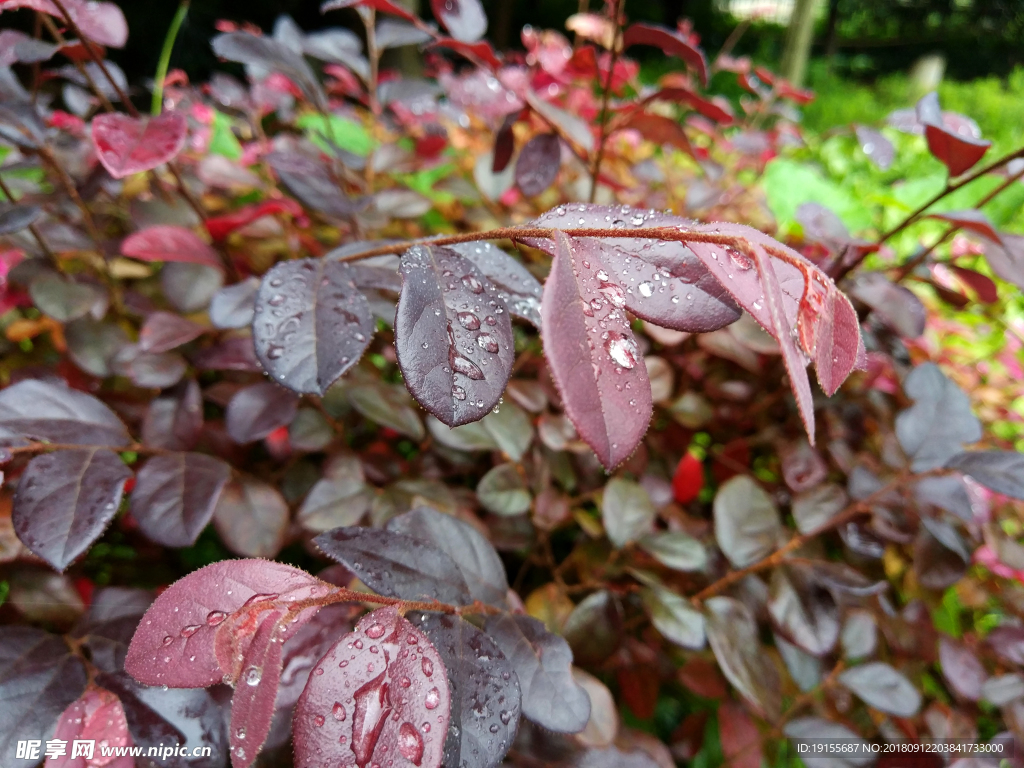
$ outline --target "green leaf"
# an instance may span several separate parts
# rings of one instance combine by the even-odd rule
[[[364,157],[370,154],[376,146],[376,142],[362,126],[353,121],[331,115],[329,127],[323,115],[308,113],[299,117],[296,122],[299,127],[307,131],[309,139],[319,148],[328,153],[332,152],[330,144],[334,143],[349,152]]]

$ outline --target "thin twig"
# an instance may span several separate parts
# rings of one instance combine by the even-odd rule
[[[28,229],[47,257],[56,264],[57,262],[57,257],[49,247],[43,238],[37,226],[33,223],[28,225]],[[12,205],[15,201],[12,192],[0,175],[0,191]]]

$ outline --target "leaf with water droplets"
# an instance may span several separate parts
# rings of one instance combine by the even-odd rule
[[[430,543],[395,531],[356,527],[335,528],[316,537],[314,541],[325,554],[346,566],[368,586],[380,594],[410,600],[436,599],[448,603],[463,605],[472,602],[466,583],[457,565],[447,553]]]
[[[255,760],[270,731],[282,669],[283,641],[280,636],[287,628],[281,621],[285,611],[275,611],[263,619],[243,655],[241,666],[242,672],[236,684],[232,700],[230,726],[231,759],[233,768],[248,768]]]
[[[646,367],[621,304],[605,291],[605,267],[591,241],[573,241],[561,232],[555,232],[555,259],[544,289],[542,305],[542,334],[545,353],[554,379],[562,396],[566,413],[583,439],[590,445],[606,469],[614,468],[631,454],[646,432],[653,410],[651,390]]]
[[[151,457],[138,473],[131,499],[131,512],[141,531],[151,540],[164,546],[177,547],[191,546],[212,517],[218,499],[231,474],[231,467],[219,459],[199,453],[170,453]]]
[[[451,694],[445,665],[430,640],[391,606],[364,615],[354,631],[342,637],[316,666],[296,706],[292,730],[297,768],[316,768],[383,765],[400,757],[418,768],[440,768],[450,714]]]
[[[453,427],[478,420],[497,404],[508,382],[514,357],[514,342],[508,310],[495,285],[468,259],[448,248],[417,246],[404,253],[401,262],[403,282],[396,315],[395,338],[398,360],[407,386],[419,403],[447,426]]]
[[[571,675],[572,653],[565,639],[547,631],[539,620],[523,615],[502,614],[489,619],[485,628],[511,663],[520,681],[523,714],[532,721],[550,730],[563,733],[577,733],[585,728],[590,716],[590,699],[585,689],[578,685]]]
[[[222,667],[217,655],[218,627],[227,632],[221,643],[242,654],[260,623],[271,610],[327,592],[327,585],[307,573],[293,567],[263,560],[224,560],[197,570],[174,583],[158,596],[139,624],[128,650],[124,669],[142,684],[201,689],[235,677],[240,672],[232,655],[226,655],[227,664]],[[296,613],[281,639],[285,640],[316,613],[316,607]]]
[[[0,390],[0,426],[9,431],[26,437],[58,443],[123,446],[131,442],[127,430],[115,414],[103,403],[91,395],[48,381],[29,379]]]
[[[243,444],[264,438],[278,428],[289,424],[297,411],[298,400],[293,393],[270,382],[260,382],[239,390],[228,404],[225,415],[226,427],[229,436],[237,443]]]
[[[34,457],[21,476],[14,500],[12,519],[17,536],[33,552],[61,572],[100,536],[118,511],[125,484],[133,474],[116,454],[108,450],[93,448],[59,451]]]
[[[88,681],[82,661],[71,653],[69,647],[63,638],[33,627],[21,626],[0,626],[0,702],[0,754],[7,756],[14,755],[19,741],[42,739],[60,713],[82,693]]]
[[[280,262],[264,275],[257,297],[253,333],[257,355],[262,366],[275,381],[299,393],[323,394],[331,384],[357,363],[372,339],[375,325],[367,300],[355,286],[355,271],[345,262],[322,259],[303,259]]]
[[[709,333],[738,320],[742,314],[727,291],[683,242],[637,238],[607,238],[578,238],[589,247],[597,250],[605,267],[605,277],[599,278],[604,294],[617,306],[624,306],[637,316],[666,328],[695,333]],[[573,204],[552,209],[532,222],[531,226],[565,229],[578,228],[676,227],[690,223],[685,219],[649,210],[634,209],[627,206],[608,206]],[[529,239],[527,243],[553,254],[553,240]]]
[[[472,599],[499,606],[504,605],[508,588],[505,567],[493,546],[474,526],[429,507],[419,507],[394,518],[388,522],[387,529],[429,542],[446,553],[452,558],[465,580]]]
[[[53,737],[68,743],[81,739],[90,740],[111,748],[130,747],[133,743],[123,705],[116,695],[104,688],[92,687],[63,711],[57,721]],[[71,749],[67,748],[64,757],[48,758],[47,763],[48,768],[76,768],[81,764],[78,759],[70,759]],[[129,756],[121,756],[104,763],[108,768],[134,768],[134,759]]]
[[[518,678],[512,665],[492,639],[472,625],[457,616],[435,613],[412,613],[409,618],[430,640],[438,651],[447,671],[452,701],[450,721],[444,748],[444,765],[466,768],[491,768],[500,762],[512,744],[519,722],[521,697]]]
[[[133,174],[150,170],[170,161],[184,148],[188,125],[184,114],[169,110],[155,117],[132,117],[120,113],[100,114],[94,118],[91,125],[91,135],[98,159],[114,178],[120,179]]]
[[[497,287],[500,296],[513,316],[526,320],[538,328],[541,324],[540,313],[540,304],[543,290],[539,281],[516,259],[490,242],[454,244],[450,247],[473,262],[482,273]]]

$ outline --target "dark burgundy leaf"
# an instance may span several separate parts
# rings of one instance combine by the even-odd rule
[[[777,669],[765,654],[759,642],[757,625],[748,608],[737,600],[727,597],[713,597],[705,603],[705,614],[707,637],[722,672],[743,697],[768,719],[773,721],[778,718],[781,708],[781,687]]]
[[[326,104],[326,99],[318,80],[301,53],[293,50],[283,43],[274,39],[239,31],[218,35],[212,39],[211,46],[215,54],[221,58],[240,63],[262,67],[275,71],[291,79],[311,102],[322,106]]]
[[[253,329],[256,352],[263,367],[275,381],[297,392],[323,394],[331,384],[357,363],[372,339],[376,327],[366,298],[355,286],[357,271],[345,262],[325,259],[304,259],[280,262],[264,275],[257,297]]]
[[[173,584],[160,594],[141,621],[128,649],[125,670],[144,685],[201,688],[236,679],[242,668],[232,652],[243,653],[262,618],[279,606],[325,594],[327,586],[303,571],[286,565],[262,560],[229,560],[212,564],[191,573]],[[297,613],[282,637],[282,643],[317,611],[313,608]]]
[[[38,456],[29,463],[20,479],[15,497],[12,518],[17,535],[28,548],[59,571],[63,570],[89,547],[103,532],[117,512],[125,485],[132,473],[116,454],[108,450],[92,448],[61,451]]]
[[[849,292],[852,296],[870,307],[878,318],[894,331],[905,338],[918,338],[923,334],[926,321],[926,310],[918,297],[906,287],[894,284],[880,272],[860,272],[853,277]]]
[[[399,362],[406,385],[420,404],[450,428],[481,419],[498,403],[508,381],[514,357],[514,343],[508,311],[497,288],[467,259],[452,249],[417,245],[402,256],[401,269],[403,281],[395,322],[395,342]]]
[[[863,152],[883,171],[890,168],[894,159],[895,149],[891,142],[878,130],[864,126],[858,125],[854,128],[856,137]]]
[[[64,329],[68,347],[69,356],[75,364],[84,371],[95,376],[106,377],[112,374],[111,365],[112,359],[121,348],[129,344],[128,335],[120,326],[112,322],[96,321],[87,316],[67,324]]]
[[[1024,237],[1000,232],[1001,245],[990,241],[985,241],[985,258],[994,273],[1002,279],[1024,289]]]
[[[18,205],[0,209],[0,235],[12,234],[26,228],[37,220],[42,215],[42,210],[36,206]]]
[[[90,739],[102,745],[115,748],[133,745],[124,709],[117,696],[105,689],[93,687],[89,689],[59,716],[53,738],[62,740],[68,744],[63,757],[47,758],[47,768],[78,768],[82,758],[71,758],[71,743],[77,739]],[[135,759],[127,754],[104,763],[111,768],[134,768]]]
[[[851,242],[850,234],[840,218],[830,209],[816,202],[804,202],[797,207],[795,218],[803,228],[805,238],[821,243],[833,251],[839,250],[843,246]]]
[[[563,137],[567,137],[581,148],[588,152],[594,149],[595,141],[593,126],[575,114],[555,106],[539,96],[536,92],[528,89],[522,96],[532,110],[542,117],[545,122],[557,128]],[[508,111],[504,108],[502,114]]]
[[[100,670],[113,673],[122,671],[125,655],[132,637],[143,615],[153,601],[153,594],[146,590],[115,587],[107,587],[95,591],[87,613],[73,629],[72,636],[83,640],[89,648],[92,663]]]
[[[139,346],[142,351],[152,353],[162,353],[173,349],[197,338],[205,332],[205,328],[176,314],[168,312],[155,312],[147,318],[140,331],[139,338]]]
[[[388,522],[387,529],[427,542],[448,554],[454,562],[464,579],[472,599],[499,606],[504,606],[508,587],[504,565],[491,543],[474,527],[452,516],[437,511],[429,507],[418,507],[394,518]]]
[[[727,101],[720,103],[703,97],[688,88],[682,87],[667,87],[659,90],[644,98],[641,104],[645,104],[653,101],[669,101],[688,105],[705,117],[719,123],[723,126],[727,126],[733,123],[735,118]]]
[[[434,40],[430,47],[446,48],[456,52],[476,63],[481,63],[495,71],[501,68],[502,64],[490,43],[484,39],[476,42],[467,42],[456,39],[442,37]]]
[[[466,582],[457,564],[446,552],[426,541],[393,531],[356,527],[342,527],[321,534],[313,540],[323,553],[352,570],[368,587],[383,595],[410,600],[438,600],[446,603],[464,605],[472,602]]]
[[[832,483],[818,485],[812,490],[800,493],[794,496],[792,502],[792,513],[799,531],[806,534],[818,529],[846,507],[848,500],[847,494],[842,487]]]
[[[971,404],[968,396],[933,363],[924,363],[913,369],[904,382],[904,390],[907,396],[914,401],[914,405],[897,415],[895,423],[896,435],[906,455],[911,458],[914,471],[921,472],[940,467],[960,452],[963,444],[976,442],[982,438],[981,425],[971,411]]]
[[[151,457],[137,475],[137,481],[131,497],[131,512],[143,534],[155,542],[172,547],[185,547],[194,544],[200,532],[209,523],[221,492],[230,477],[231,469],[226,463],[214,457],[195,453],[172,453]]]
[[[28,437],[58,443],[124,446],[131,440],[123,424],[105,404],[88,394],[46,381],[29,379],[0,390],[0,426],[14,433]]]
[[[802,440],[782,451],[782,473],[787,486],[796,493],[808,491],[821,483],[827,478],[828,468],[821,456],[806,441]]]
[[[214,511],[214,523],[220,537],[228,549],[242,556],[271,558],[276,557],[284,543],[288,529],[290,513],[287,503],[275,486],[257,480],[243,477],[228,484],[223,490]]]
[[[431,0],[431,7],[435,17],[450,33],[455,40],[471,43],[480,39],[487,30],[487,17],[479,0]]]
[[[995,283],[988,277],[973,270],[963,268],[954,264],[948,266],[960,280],[975,291],[981,301],[985,303],[995,303],[998,299],[998,291]]]
[[[729,701],[719,704],[718,713],[719,732],[723,752],[726,759],[725,768],[761,768],[763,757],[761,736],[752,718],[740,704]]]
[[[341,638],[315,668],[296,706],[293,729],[297,768],[321,768],[325,766],[367,766],[401,758],[419,768],[438,768],[441,764],[450,711],[451,697],[444,662],[426,637],[391,606],[365,615],[353,632]]]
[[[928,217],[948,222],[957,228],[966,229],[998,244],[1002,244],[1000,235],[983,212],[971,209],[967,210],[945,212],[929,214]]]
[[[1011,664],[1024,666],[1024,627],[1008,625],[995,628],[986,636],[985,641],[995,652],[999,658]]]
[[[444,748],[443,765],[470,768],[491,768],[499,764],[512,744],[519,724],[521,696],[518,678],[512,665],[492,639],[472,625],[456,616],[437,613],[410,614],[410,619],[430,640],[439,654],[447,670],[452,702],[449,725]]]
[[[248,768],[255,760],[269,733],[275,708],[275,702],[282,670],[283,643],[278,638],[285,625],[279,623],[284,615],[284,610],[274,612],[262,620],[243,656],[241,675],[233,694],[230,727],[230,739],[233,768]]]
[[[156,117],[135,118],[117,113],[99,115],[93,119],[91,137],[99,160],[113,177],[119,179],[133,174],[150,170],[173,159],[184,148],[187,132],[187,122],[185,116],[177,112],[167,111]]]
[[[1011,451],[976,451],[965,453],[959,453],[947,461],[945,467],[962,472],[990,490],[1017,499],[1024,499],[1024,455]]]
[[[616,467],[634,451],[647,429],[653,410],[651,390],[646,367],[622,307],[626,304],[621,288],[610,280],[599,249],[589,240],[572,240],[560,232],[555,232],[553,266],[545,285],[542,304],[542,337],[551,372],[562,396],[565,411],[581,436],[594,450],[602,464],[609,469]]]
[[[631,116],[623,126],[637,131],[645,139],[659,145],[669,145],[691,156],[695,156],[694,150],[681,124],[670,118],[661,115],[639,112]]]
[[[847,669],[839,675],[839,682],[869,705],[877,710],[900,717],[909,717],[916,714],[921,705],[921,695],[911,682],[901,673],[885,662],[872,662]]]
[[[742,313],[728,293],[700,262],[694,253],[682,243],[631,238],[583,238],[589,249],[597,249],[609,277],[601,280],[603,291],[609,300],[642,318],[663,327],[695,333],[704,333],[717,330],[739,319]],[[578,227],[597,228],[617,228],[627,226],[671,227],[688,224],[687,220],[663,214],[620,206],[568,205],[551,210],[532,222],[532,226],[565,229]],[[554,254],[553,240],[530,240],[529,244]]]
[[[228,405],[225,414],[227,432],[236,443],[243,444],[264,438],[276,429],[289,424],[294,417],[297,410],[298,400],[294,394],[270,382],[261,382],[244,388],[236,394]]]
[[[989,676],[986,670],[973,652],[961,643],[944,637],[939,640],[938,653],[943,675],[948,683],[958,695],[970,701],[977,701],[981,698],[983,685]]]
[[[184,376],[187,365],[183,357],[174,352],[152,353],[143,352],[138,345],[126,345],[114,357],[111,362],[111,369],[115,374],[129,378],[136,386],[147,388],[164,388],[176,385]]]
[[[529,197],[538,195],[547,189],[557,178],[561,162],[561,142],[555,133],[535,135],[522,149],[516,163],[515,174],[516,182],[523,194]]]
[[[260,285],[260,280],[255,277],[250,277],[238,283],[222,288],[214,295],[209,307],[210,320],[215,327],[221,329],[233,329],[246,327],[251,325],[254,318],[254,312],[257,293]]]
[[[917,121],[924,126],[924,133],[931,153],[947,166],[950,176],[958,176],[972,167],[985,155],[992,142],[980,139],[968,132],[960,132],[950,125],[940,108],[938,98],[934,91],[921,98],[916,107]]]
[[[495,140],[493,152],[492,173],[499,174],[505,170],[513,155],[515,147],[515,139],[513,129],[514,125],[519,119],[521,111],[515,111],[505,116],[501,126],[495,135]]]
[[[222,265],[216,251],[192,231],[179,226],[169,225],[157,225],[133,234],[126,238],[121,245],[121,253],[126,256],[146,261],[157,261],[180,262],[201,264],[221,269]]]
[[[328,173],[329,164],[318,162],[298,153],[273,152],[267,155],[267,161],[285,187],[307,207],[328,215],[343,218],[349,217],[364,206],[351,199],[343,193],[339,184]]]
[[[455,244],[450,248],[473,262],[476,266],[495,286],[499,292],[499,296],[513,316],[526,320],[538,328],[541,326],[540,307],[543,288],[535,277],[517,260],[490,242]]]
[[[572,652],[564,639],[547,631],[541,621],[524,615],[503,614],[488,619],[485,629],[510,662],[519,679],[522,697],[522,712],[527,718],[549,730],[561,733],[576,733],[584,729],[589,719],[591,706],[589,695],[573,678],[571,672]]]
[[[708,73],[707,64],[703,52],[678,32],[663,26],[644,23],[635,23],[626,29],[623,38],[623,45],[625,49],[635,45],[648,45],[660,48],[668,56],[674,56],[681,59],[697,72],[702,82],[706,87],[708,80]]]
[[[353,611],[361,610],[350,604],[334,604],[322,609],[283,645],[283,666],[277,700],[277,708],[287,708],[289,724],[291,720],[291,710],[301,694],[315,665],[329,650],[339,637],[351,631]]]
[[[840,625],[839,609],[833,595],[816,580],[808,569],[779,567],[773,572],[767,607],[769,614],[780,633],[804,651],[815,656],[823,656],[834,648],[839,637]]]
[[[396,16],[412,23],[417,22],[417,17],[402,7],[387,0],[328,0],[320,6],[321,13],[344,8],[355,7],[368,7],[380,12]]]

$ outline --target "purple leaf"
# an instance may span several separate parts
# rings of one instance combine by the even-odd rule
[[[84,36],[94,43],[119,49],[125,45],[128,35],[128,27],[123,12],[114,2],[89,2],[89,0],[64,0],[63,5]],[[51,0],[1,0],[0,11],[10,10],[18,8],[27,8],[47,14],[56,18],[59,26],[64,23],[64,16]]]
[[[696,333],[707,333],[721,328],[739,319],[741,312],[726,290],[701,263],[694,253],[682,243],[631,238],[580,238],[591,249],[597,249],[609,277],[601,281],[608,299],[625,307],[638,316],[662,327]],[[533,226],[565,229],[578,227],[614,228],[630,226],[669,227],[690,224],[684,219],[651,211],[643,211],[623,206],[580,205],[559,206],[532,222]],[[531,240],[527,243],[553,254],[553,240]]]
[[[544,349],[554,379],[562,396],[565,411],[581,436],[594,450],[602,464],[609,469],[616,467],[632,453],[646,432],[653,410],[651,390],[646,367],[622,307],[625,303],[620,287],[610,282],[600,251],[588,240],[573,241],[561,232],[555,232],[555,256],[544,290],[541,313]]]
[[[885,662],[872,662],[848,669],[841,673],[838,679],[840,683],[870,706],[880,711],[900,717],[911,717],[918,712],[921,702],[921,695],[911,682],[901,673]]]
[[[516,259],[490,242],[477,242],[452,245],[452,249],[471,261],[498,289],[500,298],[514,316],[527,321],[539,328],[541,323],[540,314],[540,304],[543,290],[541,285],[533,275]]]
[[[487,29],[487,17],[479,0],[431,0],[431,7],[435,17],[449,32],[453,38],[460,41],[470,43],[477,41],[483,36]]]
[[[406,384],[418,402],[447,426],[453,427],[479,420],[497,404],[508,382],[514,357],[514,343],[508,311],[497,288],[467,259],[452,249],[418,246],[404,252],[401,263],[403,282],[395,322],[395,342],[399,364]]]
[[[529,616],[502,614],[488,619],[485,629],[511,664],[519,680],[522,697],[522,712],[529,719],[547,729],[561,733],[576,733],[583,730],[589,719],[591,707],[589,695],[573,678],[571,672],[572,652],[564,639],[547,631],[542,622]]]
[[[436,599],[451,604],[465,605],[472,602],[466,582],[454,560],[444,551],[430,543],[395,531],[356,527],[335,528],[318,536],[313,540],[321,551],[353,572],[369,587],[382,595],[410,600]]]
[[[289,724],[293,706],[298,700],[316,663],[325,655],[340,636],[351,631],[353,611],[362,612],[357,606],[342,603],[324,607],[283,645],[282,671],[276,704],[278,708],[287,708]]]
[[[989,240],[1001,245],[1001,237],[986,215],[979,210],[969,209],[971,210],[951,211],[929,214],[926,218],[932,218],[948,222],[956,228],[969,230]]]
[[[707,637],[720,668],[727,679],[749,703],[771,721],[777,720],[781,709],[781,682],[776,668],[764,652],[759,641],[757,625],[748,608],[742,603],[730,597],[714,597],[705,602],[705,616]]]
[[[668,101],[688,105],[705,117],[718,123],[723,126],[731,125],[735,121],[735,117],[728,102],[719,98],[712,100],[705,98],[688,88],[676,86],[661,89],[648,96],[645,96],[640,104],[644,105],[653,101]]]
[[[282,668],[282,642],[276,637],[285,626],[280,623],[285,612],[281,610],[272,613],[261,622],[243,656],[241,675],[233,694],[230,727],[231,758],[233,768],[248,768],[255,760],[270,731]]]
[[[713,508],[715,537],[721,550],[735,567],[745,567],[770,554],[784,539],[784,531],[777,507],[771,497],[749,475],[737,475],[721,485],[714,499]]]
[[[412,23],[418,21],[417,17],[399,5],[394,4],[389,0],[328,0],[320,6],[321,13],[344,8],[357,7],[363,7],[372,8],[382,13],[393,15]]]
[[[806,568],[781,566],[772,573],[767,610],[774,624],[783,636],[811,655],[820,657],[832,651],[839,637],[840,629],[840,614],[835,598],[814,576],[813,572]]]
[[[59,451],[35,457],[28,465],[20,479],[15,497],[12,518],[17,535],[28,548],[59,571],[63,571],[97,539],[117,513],[125,483],[133,474],[114,452],[98,448]]]
[[[437,613],[410,614],[410,620],[430,639],[446,667],[451,693],[451,709],[449,727],[444,747],[443,765],[470,768],[490,768],[499,764],[512,744],[519,723],[521,697],[518,678],[512,665],[490,637],[459,617]]]
[[[29,379],[8,387],[0,392],[0,426],[16,434],[57,443],[123,446],[131,441],[124,426],[118,418],[105,404],[88,394],[46,381]]]
[[[388,521],[387,530],[403,534],[429,543],[449,555],[465,580],[471,599],[499,606],[504,606],[508,588],[505,567],[491,543],[474,527],[452,516],[437,511],[430,507],[418,507]]]
[[[187,365],[183,357],[175,352],[149,353],[142,351],[138,345],[126,345],[112,358],[111,369],[115,374],[128,378],[137,386],[147,388],[164,388],[176,385],[184,376]]]
[[[1007,233],[1000,233],[1001,244],[985,240],[985,257],[994,274],[1002,279],[1020,288],[1024,288],[1024,236],[1014,235]]]
[[[15,755],[18,741],[46,739],[50,728],[64,709],[81,695],[87,685],[87,676],[82,661],[71,653],[69,647],[62,638],[39,629],[25,626],[0,626],[0,699],[4,704],[0,709],[0,753],[6,756]]]
[[[128,236],[121,244],[121,253],[125,256],[146,261],[182,262],[200,264],[221,269],[222,264],[216,251],[192,231],[179,226],[169,225],[156,225]]]
[[[173,313],[160,311],[152,314],[146,319],[139,333],[139,347],[143,352],[156,353],[166,352],[196,339],[206,331],[204,327]]]
[[[131,497],[131,512],[143,534],[156,543],[172,547],[184,547],[193,545],[203,528],[209,523],[221,492],[230,477],[231,468],[218,458],[196,453],[170,453],[151,457],[137,474],[137,481]]]
[[[697,72],[702,82],[706,87],[708,80],[707,62],[701,49],[692,44],[677,31],[662,26],[644,23],[636,23],[627,28],[623,36],[623,47],[628,48],[634,45],[648,45],[661,48],[665,55],[680,58]]]
[[[327,586],[303,571],[286,565],[262,560],[228,560],[206,566],[180,579],[160,594],[140,622],[127,652],[125,670],[144,685],[201,688],[236,679],[241,670],[234,653],[244,653],[262,619],[290,603],[325,594]],[[292,635],[317,612],[315,607],[295,613],[296,622],[288,624],[282,642]],[[223,646],[223,653],[218,653],[218,645]],[[225,660],[223,668],[218,658]]]
[[[169,262],[163,265],[160,274],[160,283],[163,294],[174,308],[184,313],[198,312],[207,309],[214,296],[223,285],[223,273],[221,269],[206,264]]]
[[[0,210],[0,235],[7,235],[24,229],[35,222],[41,216],[42,211],[39,207],[22,205],[6,207]]]
[[[22,32],[11,29],[0,30],[0,66],[10,66],[17,63],[40,63],[48,60],[59,50],[60,46],[36,39]]]
[[[990,490],[1017,499],[1024,499],[1024,455],[1011,451],[975,451],[966,453],[959,453],[946,462],[945,467],[962,472]]]
[[[97,115],[93,120],[91,136],[99,160],[114,178],[120,179],[133,174],[150,170],[170,161],[179,154],[185,144],[187,132],[187,119],[178,112],[167,111],[156,117],[133,118],[119,113]]]
[[[972,288],[982,302],[990,304],[998,301],[998,291],[995,283],[988,277],[978,272],[952,264],[948,266],[961,282]]]
[[[992,648],[1000,659],[1008,663],[1024,667],[1024,627],[1008,625],[995,628],[985,638],[986,644]]]
[[[253,333],[256,351],[261,364],[274,381],[296,392],[322,394],[340,377],[357,363],[371,341],[376,327],[366,298],[355,286],[357,271],[344,262],[321,259],[303,259],[280,262],[264,275],[257,295]]]
[[[230,483],[222,492],[214,512],[214,522],[219,535],[229,550],[244,556],[274,558],[284,544],[288,528],[290,515],[287,503],[279,491],[272,485],[248,478],[242,478],[238,481]]]
[[[787,450],[782,452],[782,463],[781,467],[784,479],[787,485],[792,491],[799,493],[814,488],[826,479],[828,471],[828,467],[818,453],[805,441],[801,440]]]
[[[260,280],[255,277],[249,277],[242,281],[222,288],[214,295],[209,307],[210,320],[215,327],[221,329],[235,329],[250,326],[254,318],[254,312],[257,293],[260,285]]]
[[[906,338],[918,338],[923,334],[927,318],[924,306],[914,293],[903,286],[894,284],[880,272],[860,272],[853,276],[850,294],[855,298],[870,307],[883,323],[898,334]]]
[[[943,676],[955,692],[961,697],[971,701],[977,701],[981,698],[983,685],[988,678],[988,673],[975,654],[968,648],[962,644],[945,637],[939,639],[938,654]]]
[[[289,424],[297,411],[298,399],[293,393],[271,382],[261,382],[241,389],[228,404],[225,414],[226,429],[229,435],[236,443],[245,444],[265,437],[278,428]]]
[[[960,452],[963,444],[976,442],[982,438],[981,424],[972,412],[969,398],[954,382],[947,378],[937,366],[931,363],[924,363],[914,368],[904,382],[904,390],[908,398],[914,401],[914,405],[898,414],[895,423],[896,435],[903,450],[912,461],[912,469],[917,473],[940,467]]]
[[[506,115],[495,137],[491,170],[493,174],[499,174],[505,170],[513,155],[515,148],[515,139],[513,128],[520,116],[522,110],[518,110]]]
[[[65,325],[65,333],[69,357],[82,370],[95,376],[102,377],[110,376],[112,372],[110,366],[112,359],[120,349],[129,343],[127,333],[115,322],[97,321],[87,316]]]
[[[557,135],[553,133],[536,135],[523,147],[517,160],[515,171],[515,178],[521,192],[529,198],[540,194],[550,187],[557,177],[561,162],[561,144]]]
[[[864,154],[875,163],[877,167],[884,171],[890,168],[894,159],[895,151],[893,144],[878,130],[865,126],[858,125],[854,128],[856,137]]]
[[[806,202],[800,204],[796,210],[795,218],[803,228],[805,238],[821,243],[834,251],[851,241],[850,234],[842,220],[830,209],[816,202]]]
[[[191,355],[192,362],[199,370],[233,370],[257,373],[262,371],[254,349],[253,339],[249,336],[236,336],[224,339],[213,345]]]
[[[124,709],[118,697],[109,691],[102,688],[92,687],[60,714],[53,737],[69,743],[64,756],[47,759],[47,768],[79,768],[82,764],[80,756],[72,759],[70,745],[75,739],[91,739],[103,745],[115,748],[133,745]],[[134,758],[125,754],[104,763],[111,768],[134,768]]]
[[[338,182],[328,174],[328,166],[297,153],[273,152],[267,155],[267,161],[285,187],[308,208],[334,217],[347,218],[366,205],[354,201],[344,194]]]
[[[284,75],[290,79],[298,86],[309,101],[321,106],[326,105],[326,99],[318,80],[301,52],[293,50],[278,40],[241,31],[219,34],[211,40],[211,46],[216,55],[227,60],[271,70]]]
[[[142,428],[142,440],[147,446],[179,451],[191,449],[196,443],[203,427],[202,395],[198,385],[193,378],[180,383],[174,389],[164,393],[150,402]]]
[[[105,311],[106,299],[105,294],[96,286],[71,279],[50,272],[46,272],[33,279],[29,287],[29,293],[36,307],[45,314],[60,322],[67,322],[84,317],[100,305]]]
[[[341,638],[315,668],[296,706],[293,728],[296,768],[311,768],[323,765],[325,757],[333,766],[367,766],[401,758],[419,768],[440,768],[452,701],[444,663],[428,639],[391,606],[365,615],[353,632]]]

